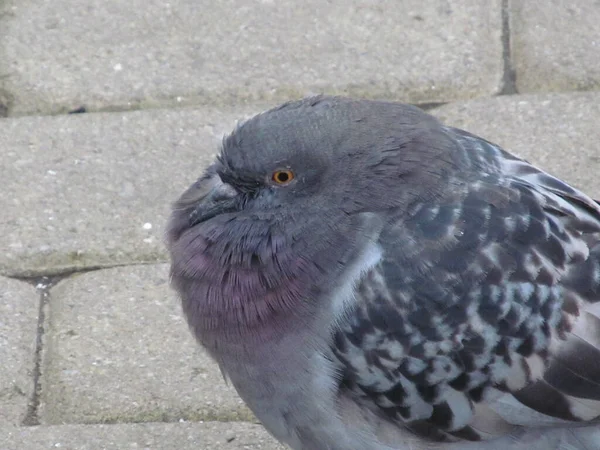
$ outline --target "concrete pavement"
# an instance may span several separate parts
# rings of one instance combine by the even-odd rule
[[[217,2],[189,0],[156,1],[6,0],[0,3],[0,117],[0,165],[0,211],[0,449],[280,449],[221,377],[218,369],[192,340],[168,283],[167,259],[162,239],[170,202],[198,176],[216,151],[220,137],[240,119],[287,99],[321,91],[442,105],[430,111],[446,122],[482,135],[600,198],[600,64],[600,35],[591,24],[600,22],[600,4],[595,0],[554,1],[543,7],[519,1],[391,1],[311,2],[232,0]],[[89,114],[64,114],[83,106]]]
[[[0,73],[0,88],[8,93],[8,111],[11,115],[60,113],[83,106],[94,111],[188,104],[228,105],[265,100],[277,101],[319,91],[408,99],[415,102],[431,102],[494,94],[499,90],[502,76],[501,0],[483,2],[476,0],[422,2],[418,0],[403,0],[401,6],[394,0],[374,1],[352,0],[342,2],[253,0],[228,0],[216,2],[210,0],[134,1],[110,0],[5,0],[0,46],[4,48],[4,67]]]

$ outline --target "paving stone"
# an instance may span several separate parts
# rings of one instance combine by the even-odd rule
[[[502,77],[501,0],[482,2],[478,0],[404,0],[400,8],[395,0],[354,0],[339,2],[279,0],[228,0],[216,2],[209,0],[53,0],[4,0],[0,31],[0,91],[4,92],[9,115],[64,112],[84,106],[90,110],[145,108],[160,104],[229,104],[242,101],[281,100],[321,91],[404,99],[413,102],[431,102],[493,94],[499,90]]]
[[[3,250],[0,254],[0,274],[31,276],[130,263],[164,261],[166,257],[163,238],[163,229],[171,202],[198,177],[216,152],[223,133],[231,131],[236,119],[245,117],[249,110],[240,107],[233,113],[224,113],[213,107],[195,110],[158,110],[123,113],[88,114],[50,117],[34,117],[0,120],[0,177],[2,184],[0,234],[3,238]],[[254,113],[264,108],[255,107]]]
[[[0,427],[7,425],[17,425],[25,419],[27,412],[28,402],[31,398],[34,385],[34,366],[40,297],[33,286],[22,282],[0,277],[0,423]]]
[[[523,95],[497,97],[447,105],[431,112],[448,124],[468,130],[502,146],[507,150],[528,160],[536,165],[582,189],[589,195],[600,198],[600,128],[597,121],[600,116],[600,91],[587,93]]]
[[[141,422],[190,420],[255,420],[231,386],[226,385],[218,368],[195,342],[182,316],[179,303],[168,285],[168,264],[122,267],[79,274],[60,282],[50,292],[49,321],[44,355],[40,415],[43,424]]]
[[[228,423],[207,422],[203,423],[158,423],[136,424],[94,425],[73,425],[30,427],[7,429],[0,429],[0,447],[4,450],[46,450],[50,449],[71,450],[124,450],[131,449],[166,450],[285,450],[259,425],[236,422]]]
[[[597,27],[600,22],[600,0],[549,0],[544,2],[528,1],[510,1],[511,47],[518,91],[522,93],[526,92],[587,90],[600,89],[600,34]]]

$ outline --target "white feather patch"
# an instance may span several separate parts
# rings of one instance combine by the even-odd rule
[[[335,291],[335,294],[331,300],[332,313],[335,318],[341,318],[350,308],[356,300],[355,293],[356,287],[364,275],[379,263],[383,255],[382,247],[371,241],[364,249],[354,263],[349,266],[342,277],[338,287]]]

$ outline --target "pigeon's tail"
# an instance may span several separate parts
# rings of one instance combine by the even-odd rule
[[[550,355],[548,368],[544,371],[541,379],[513,394],[518,401],[532,409],[544,414],[569,421],[594,421],[600,418],[600,242],[591,247],[587,260],[573,268],[564,280],[563,324],[553,337],[549,351]]]
[[[549,366],[541,379],[514,394],[498,392],[498,397],[488,405],[480,405],[488,407],[505,422],[495,421],[496,431],[503,431],[508,423],[514,428],[507,433],[489,433],[488,436],[499,436],[484,443],[462,443],[461,450],[600,450],[600,302],[582,303],[580,311],[572,316],[572,327],[564,335],[559,347],[553,351]],[[482,437],[486,436],[485,427],[476,427]]]
[[[542,379],[519,391],[514,394],[515,398],[525,405],[541,413],[566,420],[579,421],[590,421],[600,417],[600,323],[598,303],[580,313],[561,348],[550,358],[550,366],[545,372]]]
[[[578,426],[547,428],[520,429],[514,434],[484,442],[464,442],[428,447],[437,450],[600,450],[600,427],[593,425],[588,426]]]

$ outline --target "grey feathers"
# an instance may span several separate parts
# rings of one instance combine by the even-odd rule
[[[556,179],[511,156],[490,143],[460,131],[447,129],[462,147],[468,171],[455,173],[449,180],[453,190],[435,202],[409,204],[409,215],[393,223],[379,236],[385,255],[379,266],[359,283],[354,316],[336,334],[334,351],[344,366],[345,387],[358,397],[371,400],[388,419],[404,423],[429,437],[457,437],[472,440],[481,438],[469,425],[477,419],[476,405],[486,401],[486,395],[493,390],[507,392],[527,406],[548,415],[574,421],[589,420],[600,416],[600,396],[600,366],[593,362],[600,359],[599,318],[585,311],[587,302],[600,300],[599,244],[590,249],[587,242],[596,242],[600,228],[600,211],[594,201]],[[571,334],[576,327],[596,332],[585,340]]]
[[[600,205],[585,194],[483,139],[443,124],[416,108],[396,103],[355,100],[322,96],[285,104],[248,120],[225,139],[219,158],[176,204],[169,224],[168,243],[172,261],[172,283],[181,296],[184,312],[197,339],[219,363],[245,401],[273,435],[295,449],[368,450],[426,449],[435,441],[438,449],[546,449],[545,444],[577,448],[578,442],[595,442],[596,434],[585,427],[600,418]],[[280,184],[272,174],[284,170],[290,175]],[[538,435],[538,448],[525,444]]]

